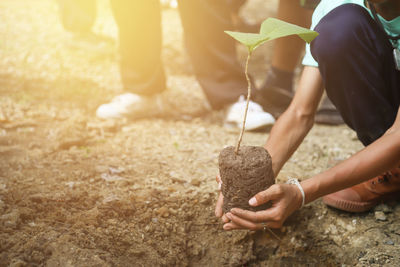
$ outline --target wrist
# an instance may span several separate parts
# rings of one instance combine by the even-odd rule
[[[302,208],[305,204],[306,196],[305,198],[305,193],[302,186],[299,182],[298,179],[294,178],[289,178],[287,182],[285,183],[290,184],[296,186],[299,192],[300,192],[301,204],[300,208]]]
[[[301,185],[305,193],[305,204],[307,204],[311,202],[320,197],[320,187],[319,180],[317,179],[310,178],[301,182]]]

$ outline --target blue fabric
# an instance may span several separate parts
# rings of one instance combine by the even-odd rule
[[[312,17],[312,22],[311,29],[315,29],[315,27],[323,17],[327,15],[329,12],[338,7],[345,4],[351,4],[358,5],[366,9],[369,13],[371,17],[373,17],[370,11],[365,5],[364,0],[322,0],[315,10]],[[387,33],[392,36],[397,36],[400,32],[400,16],[390,21],[388,21],[383,18],[378,14],[380,20]],[[314,66],[318,66],[316,61],[313,58],[310,52],[310,46],[308,43],[306,46],[306,52],[302,62],[303,65]],[[400,49],[400,42],[392,42],[392,44]]]
[[[399,107],[400,99],[400,72],[395,69],[393,54],[393,49],[386,35],[373,20],[368,12],[361,5],[348,4],[337,7],[320,20],[315,29],[319,32],[319,36],[311,43],[311,53],[318,63],[328,96],[339,111],[347,124],[356,131],[359,139],[364,145],[368,145],[384,134],[387,129],[393,124]]]

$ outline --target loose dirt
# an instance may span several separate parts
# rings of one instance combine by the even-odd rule
[[[262,146],[241,146],[239,149],[238,154],[235,153],[235,147],[230,146],[223,149],[219,156],[219,171],[222,183],[221,189],[224,197],[223,207],[223,211],[227,212],[235,207],[250,210],[262,210],[269,207],[268,203],[257,207],[251,207],[248,203],[249,199],[256,194],[261,191],[268,189],[275,181],[274,172],[273,174],[271,157],[267,151]]]
[[[95,30],[102,38],[79,38],[64,31],[59,21],[56,2],[48,0],[2,0],[0,4],[0,150],[0,266],[349,266],[400,266],[400,206],[397,202],[381,205],[370,212],[353,215],[328,208],[319,200],[306,206],[289,218],[282,229],[275,231],[281,242],[268,233],[244,231],[223,232],[221,222],[214,217],[214,207],[217,195],[215,177],[218,172],[218,154],[224,147],[235,144],[239,131],[223,128],[224,111],[210,111],[201,90],[192,73],[184,49],[179,18],[176,10],[164,10],[164,61],[167,69],[169,90],[164,94],[171,109],[166,119],[152,118],[134,121],[101,121],[94,116],[97,106],[123,91],[119,75],[116,37],[117,31],[107,1],[101,0]],[[277,183],[285,182],[288,176],[305,179],[349,157],[362,147],[351,130],[344,126],[330,127],[316,125],[277,177]],[[275,13],[276,1],[250,1],[243,14],[251,20],[260,20]],[[250,70],[259,85],[262,81],[270,53],[270,45],[256,50]],[[267,132],[245,133],[243,145],[262,146],[268,136]],[[239,47],[241,59],[245,56],[245,51]]]

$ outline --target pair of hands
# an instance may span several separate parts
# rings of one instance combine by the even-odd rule
[[[217,217],[221,218],[224,224],[222,229],[227,230],[242,229],[257,230],[265,228],[263,227],[276,228],[280,228],[288,216],[301,207],[302,201],[302,196],[297,186],[289,184],[274,184],[266,190],[258,193],[248,201],[251,206],[258,206],[270,201],[273,205],[271,207],[265,210],[255,212],[237,208],[233,208],[224,215],[222,210],[223,200],[223,196],[220,190],[219,195],[216,205],[215,214]],[[221,187],[221,180],[219,176],[217,176],[217,181],[219,185],[219,190]]]

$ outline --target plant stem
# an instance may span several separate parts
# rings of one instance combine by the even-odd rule
[[[249,49],[246,61],[245,70],[245,74],[248,85],[248,90],[247,94],[246,105],[244,113],[242,128],[240,134],[239,139],[238,139],[235,151],[236,156],[237,155],[239,150],[243,135],[245,130],[245,126],[247,115],[248,108],[251,95],[251,83],[250,79],[248,75],[248,67],[249,61],[252,53]]]

